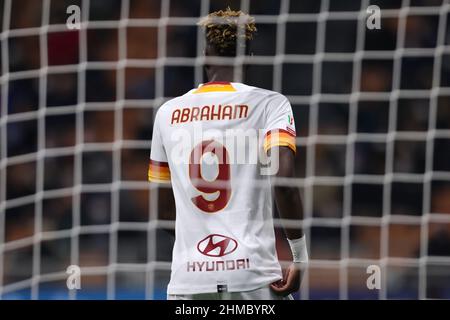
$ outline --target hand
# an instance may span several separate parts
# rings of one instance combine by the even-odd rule
[[[299,263],[292,263],[289,268],[285,270],[283,279],[278,281],[271,284],[271,288],[277,295],[286,296],[290,294],[299,290],[300,284],[302,277],[302,272]]]

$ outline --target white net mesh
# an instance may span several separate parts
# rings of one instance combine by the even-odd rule
[[[172,209],[170,198],[159,187],[151,186],[145,181],[154,111],[168,98],[179,95],[204,81],[203,37],[196,25],[199,17],[228,5],[250,13],[255,17],[259,31],[254,44],[252,57],[240,56],[233,61],[238,75],[246,66],[245,82],[286,94],[293,106],[298,132],[297,178],[291,181],[302,190],[305,208],[304,226],[311,260],[299,294],[301,299],[330,298],[450,298],[450,64],[449,0],[345,1],[314,0],[306,1],[191,1],[188,7],[184,1],[96,0],[2,0],[1,11],[0,230],[0,298],[137,298],[164,299],[170,268],[171,237],[164,230],[173,228],[173,222],[164,219]],[[82,290],[66,290],[66,267],[79,264],[82,271]],[[373,3],[381,8],[381,30],[366,29],[367,7]],[[66,8],[77,4],[82,10],[81,30],[68,30]],[[368,265],[381,266],[381,290],[369,290],[366,285]],[[289,251],[279,229],[279,256],[284,260],[289,259]],[[282,221],[274,221],[278,229]]]

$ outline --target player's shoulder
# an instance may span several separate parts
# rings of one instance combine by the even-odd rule
[[[166,101],[159,107],[158,112],[163,112],[175,106],[179,106],[187,103],[196,95],[192,94],[199,88],[194,88],[192,89],[191,89],[185,93],[179,96],[171,98]]]
[[[258,87],[251,86],[243,84],[242,85],[246,87],[247,87],[249,91],[253,94],[263,96],[267,98],[271,98],[286,99],[287,101],[287,97],[280,93],[276,91],[271,90]]]
[[[262,88],[241,83],[236,83],[237,88],[243,92],[248,92],[251,96],[256,97],[260,97],[264,99],[270,104],[271,100],[272,101],[279,105],[280,101],[288,101],[287,97],[280,93],[276,91],[271,90]]]
[[[172,110],[174,106],[177,106],[178,107],[186,102],[186,94],[184,95],[178,96],[170,99],[166,101],[158,108],[157,113],[158,114],[163,114]]]
[[[283,101],[288,101],[287,97],[280,93],[276,91],[266,89],[238,82],[231,82],[230,84],[235,88],[237,93],[249,94],[253,97],[261,97],[267,100],[268,102],[273,101],[277,104]],[[184,94],[173,98],[168,100],[160,106],[157,112],[161,114],[172,111],[174,107],[178,107],[182,105],[189,105],[189,102],[197,96],[195,93],[202,84],[199,87],[191,89]]]
[[[289,106],[290,104],[288,98],[284,95],[283,94],[276,91],[266,89],[262,88],[245,85],[243,85],[249,88],[249,91],[252,97],[256,97],[258,100],[262,100],[265,101],[265,105],[270,109],[274,108],[278,108],[281,105],[285,105]]]

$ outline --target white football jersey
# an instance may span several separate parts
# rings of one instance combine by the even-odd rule
[[[295,152],[295,127],[291,105],[285,96],[275,92],[238,83],[220,82],[211,82],[202,85],[177,98],[170,100],[159,108],[154,123],[148,179],[154,182],[171,182],[176,204],[176,234],[168,294],[186,294],[247,291],[256,289],[283,278],[277,256],[272,215],[272,197],[269,172],[276,168],[276,164],[267,163],[266,151],[274,146],[288,146]]]

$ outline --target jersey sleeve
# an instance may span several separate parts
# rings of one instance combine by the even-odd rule
[[[150,158],[148,170],[148,180],[152,182],[163,183],[170,181],[171,176],[165,148],[164,148],[160,126],[161,126],[160,119],[160,112],[157,112],[153,128],[153,132],[152,137]]]
[[[266,152],[271,148],[277,146],[286,146],[292,149],[296,153],[296,132],[292,109],[292,108],[287,98],[280,94],[270,98],[266,111],[266,120],[264,140],[264,151]]]

